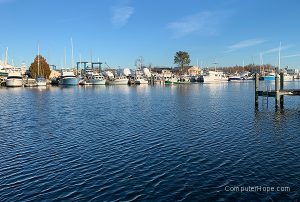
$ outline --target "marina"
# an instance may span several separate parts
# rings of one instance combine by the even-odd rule
[[[297,179],[298,156],[300,140],[297,131],[299,119],[299,96],[286,96],[285,107],[277,111],[273,110],[275,103],[269,101],[269,107],[260,103],[256,109],[254,101],[255,80],[241,82],[196,83],[189,85],[90,85],[49,85],[45,87],[25,88],[16,88],[0,87],[0,105],[2,110],[0,136],[2,161],[0,201],[24,201],[28,200],[41,201],[50,199],[62,201],[71,199],[78,199],[108,201],[129,201],[135,199],[153,201],[161,200],[166,201],[215,201],[221,198],[246,201],[253,200],[294,200],[298,196]],[[291,191],[273,192],[257,192],[247,193],[227,191],[229,188],[238,186],[288,187]],[[285,81],[285,89],[300,89],[300,81]],[[274,85],[274,81],[259,81],[260,90],[265,85]]]
[[[1,11],[0,72],[0,202],[66,202],[70,201],[111,202],[164,202],[287,201],[299,202],[300,194],[299,182],[300,124],[300,58],[297,20],[300,16],[300,1],[194,1],[127,1],[42,1],[0,0]]]

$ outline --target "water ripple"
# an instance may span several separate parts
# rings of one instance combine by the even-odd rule
[[[1,123],[0,134],[0,201],[176,201],[231,201],[272,200],[277,201],[296,200],[299,193],[299,146],[300,140],[298,136],[299,124],[299,108],[296,97],[285,97],[286,108],[278,112],[273,110],[271,101],[268,108],[260,105],[258,109],[254,109],[254,82],[232,83],[198,84],[187,86],[158,86],[88,87],[76,86],[68,88],[60,87],[48,87],[44,89],[18,89],[0,88]],[[243,193],[225,191],[227,187],[258,186],[291,187],[291,192],[253,192]]]

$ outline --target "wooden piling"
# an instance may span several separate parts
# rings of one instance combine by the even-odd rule
[[[259,80],[259,78],[258,73],[255,73],[255,106],[258,106],[259,101],[258,94]]]
[[[136,78],[134,74],[134,86],[136,82]]]
[[[275,108],[278,109],[279,107],[279,78],[277,75],[275,78]]]
[[[280,73],[280,90],[284,90],[284,73]],[[282,95],[280,95],[280,103],[281,109],[283,106],[284,100],[284,96]]]

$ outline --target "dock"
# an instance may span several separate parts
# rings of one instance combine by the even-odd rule
[[[279,96],[284,95],[289,95],[300,96],[300,89],[289,89],[287,90],[279,90]],[[274,90],[269,90],[264,91],[258,91],[258,96],[262,96],[275,97],[276,95],[276,91]]]
[[[258,90],[259,84],[259,77],[257,73],[255,75],[255,104],[256,108],[258,106],[259,96],[267,97],[275,97],[275,108],[277,109],[279,108],[279,104],[280,102],[280,107],[283,108],[284,99],[284,95],[299,96],[300,96],[300,89],[284,89],[284,77],[283,73],[280,73],[280,79],[277,75],[275,78],[275,90],[268,90],[260,91]],[[279,79],[280,81],[280,86],[279,83]]]

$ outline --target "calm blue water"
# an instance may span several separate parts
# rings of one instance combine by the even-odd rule
[[[285,96],[284,109],[275,111],[274,98],[269,98],[268,105],[262,103],[261,96],[257,110],[254,105],[254,82],[234,82],[211,84],[195,84],[188,86],[94,86],[76,86],[72,87],[50,86],[38,88],[0,88],[0,201],[249,201],[253,200],[270,201],[299,201],[300,149],[300,97],[292,96]],[[285,88],[300,88],[300,81],[285,82]],[[289,187],[289,191],[266,191],[271,187]],[[275,87],[273,81],[268,83],[260,82],[260,89],[263,85]],[[244,191],[248,186],[262,188],[252,191]]]

